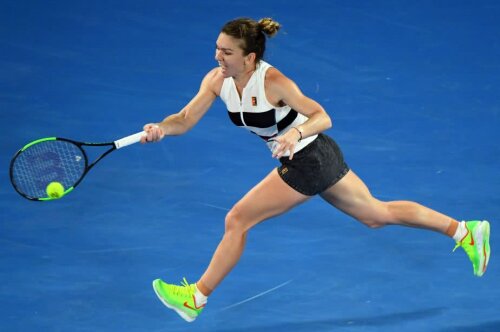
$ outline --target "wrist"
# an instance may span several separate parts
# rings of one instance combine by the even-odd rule
[[[162,137],[166,136],[166,130],[165,126],[166,127],[164,123],[162,122],[160,122],[156,124],[156,126],[159,130]]]
[[[299,138],[297,142],[300,142],[303,138],[303,130],[302,132],[301,128],[297,127],[291,127],[294,129],[298,132],[299,136]]]

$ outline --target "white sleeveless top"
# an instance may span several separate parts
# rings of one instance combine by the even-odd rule
[[[257,135],[267,142],[268,148],[272,150],[275,143],[271,139],[286,132],[291,128],[303,124],[308,118],[294,110],[287,105],[280,107],[273,106],[266,98],[264,84],[266,71],[273,66],[261,60],[257,65],[255,70],[243,91],[240,99],[235,83],[232,77],[225,78],[221,89],[220,96],[228,110],[228,114],[232,122],[237,126],[242,127]],[[314,135],[304,139],[297,143],[294,153],[298,152],[314,140],[318,135]],[[288,152],[283,156],[290,156]]]

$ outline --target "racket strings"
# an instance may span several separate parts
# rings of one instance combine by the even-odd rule
[[[74,144],[66,141],[55,140],[39,142],[31,146],[19,154],[14,161],[12,171],[13,182],[18,190],[28,196],[35,198],[47,197],[46,188],[49,183],[56,181],[61,183],[66,189],[74,185],[81,177],[85,171],[86,165],[86,158],[82,150]]]

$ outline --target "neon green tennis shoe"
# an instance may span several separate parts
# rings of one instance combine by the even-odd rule
[[[153,288],[158,298],[162,301],[164,305],[178,313],[182,318],[189,322],[194,321],[202,311],[206,304],[199,305],[196,303],[195,292],[196,291],[195,284],[188,284],[187,280],[184,277],[180,286],[166,283],[159,279],[153,280]]]
[[[176,312],[187,321],[190,322],[194,321],[203,310],[205,308],[205,304],[199,305],[196,303],[196,299],[194,295],[196,288],[195,284],[188,284],[186,278],[183,278],[181,286],[168,284],[159,279],[153,280],[153,288],[160,301],[169,308]]]
[[[465,223],[467,230],[467,234],[462,240],[458,242],[453,250],[454,252],[458,247],[462,247],[468,256],[473,265],[474,275],[481,277],[486,271],[490,256],[490,247],[489,243],[490,231],[490,225],[488,221],[469,221]]]

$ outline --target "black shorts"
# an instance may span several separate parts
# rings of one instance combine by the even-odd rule
[[[316,139],[300,151],[295,154],[291,161],[288,156],[280,158],[281,166],[277,169],[281,178],[291,187],[304,195],[313,196],[324,191],[339,181],[350,169],[344,161],[343,155],[339,147],[333,139],[324,134],[320,133]]]

